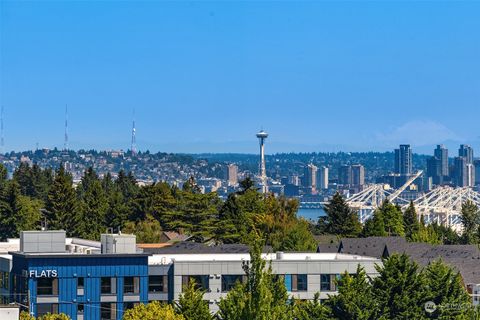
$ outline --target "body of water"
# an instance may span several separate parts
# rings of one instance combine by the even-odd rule
[[[299,217],[302,217],[308,220],[312,220],[316,222],[320,216],[325,216],[326,214],[323,208],[315,209],[308,209],[300,208],[297,213],[298,218]]]

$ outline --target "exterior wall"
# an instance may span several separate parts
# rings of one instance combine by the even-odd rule
[[[468,290],[469,292],[472,297],[472,301],[474,306],[480,306],[480,284],[473,284],[468,286]]]
[[[11,259],[3,258],[4,257],[0,258],[0,305],[3,304],[8,304],[10,301],[10,296],[11,278],[10,276],[12,268],[12,261]],[[4,319],[2,318],[0,317],[0,319]]]
[[[0,307],[0,319],[5,320],[18,320],[20,312],[18,307],[2,307],[4,306]]]
[[[58,311],[66,314],[73,320],[95,320],[100,319],[100,302],[112,302],[117,303],[117,310],[116,319],[121,320],[125,302],[141,302],[146,303],[148,299],[148,256],[116,257],[107,257],[99,255],[83,255],[79,257],[58,257],[34,258],[22,255],[13,255],[13,272],[16,277],[14,292],[18,293],[17,301],[29,305],[35,317],[38,313],[38,303],[58,303]],[[38,275],[44,270],[56,270],[58,281],[58,295],[52,296],[37,296],[37,287],[38,279],[34,272]],[[124,295],[123,291],[124,285],[124,277],[139,277],[139,295]],[[101,294],[101,277],[115,278],[116,294]],[[77,290],[77,282],[80,277],[84,277],[84,292]],[[79,304],[84,304],[83,317],[78,317],[77,310]],[[28,292],[28,300],[24,301],[21,294]]]
[[[203,297],[209,301],[211,311],[215,313],[218,309],[218,303],[221,298],[226,296],[228,292],[222,292],[222,275],[244,275],[241,261],[177,261],[168,268],[165,266],[149,266],[150,274],[157,274],[170,275],[172,280],[169,283],[169,301],[178,300],[179,296],[182,292],[182,276],[189,275],[207,275],[209,280],[208,289]],[[370,276],[377,275],[374,265],[380,263],[380,260],[359,261],[353,260],[316,261],[314,260],[292,261],[285,261],[277,260],[272,262],[272,270],[274,274],[283,275],[307,275],[307,290],[303,291],[289,292],[289,295],[301,300],[313,299],[316,293],[320,291],[320,299],[327,299],[329,294],[334,294],[336,291],[321,291],[320,280],[322,274],[341,274],[347,271],[355,274],[358,264],[362,265]],[[156,300],[153,294],[149,294],[149,300]]]

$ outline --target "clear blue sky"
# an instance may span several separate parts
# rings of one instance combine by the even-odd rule
[[[40,147],[63,146],[64,104],[69,106],[70,147],[75,148],[129,148],[132,110],[136,109],[138,148],[142,150],[181,152],[257,152],[257,142],[253,134],[262,127],[270,133],[267,152],[290,151],[389,150],[399,143],[412,143],[418,151],[429,151],[432,144],[446,142],[453,147],[462,141],[480,147],[480,1],[376,1],[242,2],[224,0],[220,2],[202,2],[38,1],[32,2],[2,1],[0,7],[1,85],[0,98],[5,110],[5,146],[7,150],[33,149],[38,141]]]

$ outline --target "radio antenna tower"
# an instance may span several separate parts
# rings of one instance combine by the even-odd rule
[[[65,105],[65,123],[64,140],[64,150],[67,151],[69,147],[68,134],[68,107],[69,106]]]
[[[3,153],[4,151],[4,108],[2,104],[1,108],[0,123],[0,152]]]
[[[132,132],[131,141],[131,149],[132,155],[136,155],[137,154],[136,139],[136,134],[135,117],[135,108],[133,111]]]

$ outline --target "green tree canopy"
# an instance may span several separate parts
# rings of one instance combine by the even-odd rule
[[[241,320],[245,319],[258,320],[270,320],[291,319],[291,308],[287,303],[288,298],[285,286],[281,279],[272,274],[271,268],[266,268],[266,261],[261,258],[263,243],[256,235],[250,251],[250,261],[244,263],[244,269],[247,280],[245,283],[239,283],[228,293],[227,297],[220,300],[218,316],[222,319],[227,320]]]
[[[46,216],[49,229],[65,229],[68,235],[75,235],[76,225],[78,218],[79,205],[78,202],[75,189],[73,188],[71,175],[66,172],[62,165],[56,170],[53,184],[48,193],[46,205]]]
[[[326,213],[326,217],[319,220],[319,229],[329,234],[334,234],[343,237],[357,237],[361,233],[362,229],[361,223],[360,223],[357,212],[349,207],[343,196],[337,192],[329,203],[325,205],[324,209]]]
[[[462,239],[465,244],[476,244],[480,242],[480,213],[479,209],[472,201],[468,200],[462,205],[461,216],[461,221],[463,226],[463,230]]]
[[[400,255],[393,255],[383,261],[383,266],[377,266],[377,271],[379,275],[373,279],[373,294],[376,305],[378,308],[378,319],[421,319],[425,314],[423,306],[426,301],[425,292],[425,280],[423,274],[420,273],[417,264],[411,260],[406,254]]]
[[[338,295],[331,295],[325,304],[331,309],[331,314],[335,319],[348,320],[372,320],[377,319],[378,311],[373,294],[373,290],[370,281],[372,280],[367,277],[365,270],[358,264],[356,273],[352,275],[347,272],[341,276],[337,283]]]
[[[204,292],[199,288],[197,286],[194,280],[191,280],[183,289],[182,293],[179,297],[179,299],[175,306],[177,313],[182,314],[186,320],[211,320],[212,316],[209,309],[208,301],[204,300]]]
[[[124,313],[123,320],[160,320],[158,319],[167,320],[186,320],[183,316],[175,312],[173,306],[168,304],[162,304],[158,301],[154,301],[147,304],[140,304],[131,309],[128,310]]]

